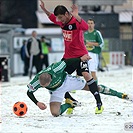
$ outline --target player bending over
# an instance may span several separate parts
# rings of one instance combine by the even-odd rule
[[[91,58],[87,55],[85,55],[80,58],[73,58],[62,61],[55,63],[51,64],[50,66],[45,69],[44,69],[38,73],[37,74],[31,82],[27,85],[28,89],[27,94],[30,99],[41,109],[43,110],[47,108],[47,107],[44,103],[40,102],[35,98],[34,93],[34,92],[40,88],[44,87],[50,91],[50,110],[52,115],[54,116],[58,116],[62,114],[70,107],[72,107],[72,108],[76,106],[74,102],[72,100],[68,99],[65,104],[61,104],[64,98],[65,93],[73,90],[82,90],[91,91],[91,92],[94,96],[96,100],[96,105],[95,114],[99,114],[103,112],[103,108],[101,99],[99,94],[98,87],[96,83],[88,72],[88,68],[86,62],[83,62]],[[77,68],[81,68],[82,74],[83,74],[86,81],[86,82],[79,77],[76,77],[68,74],[65,70],[66,68],[67,70],[69,66],[70,68],[72,64],[76,71]],[[71,83],[71,88],[70,86]]]

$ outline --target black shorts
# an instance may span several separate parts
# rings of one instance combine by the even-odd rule
[[[88,72],[89,73],[88,65],[87,61],[85,62],[80,62],[82,61],[78,62],[79,63],[75,62],[76,63],[71,62],[71,65],[69,62],[69,64],[65,69],[65,71],[69,74],[71,74],[76,70],[78,76],[83,76],[82,73],[83,72]],[[66,59],[61,59],[64,60]]]

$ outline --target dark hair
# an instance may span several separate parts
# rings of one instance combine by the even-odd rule
[[[68,9],[64,6],[62,5],[58,5],[54,10],[54,14],[55,16],[60,15],[65,15],[66,11],[67,12],[69,13]]]
[[[91,18],[89,18],[88,21],[93,21],[95,25],[95,20]]]
[[[24,38],[23,43],[24,44],[27,42]]]
[[[45,39],[46,38],[43,34],[43,36],[41,36],[41,39]]]

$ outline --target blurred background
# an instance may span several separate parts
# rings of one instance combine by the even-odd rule
[[[34,29],[37,32],[39,39],[43,34],[51,44],[51,50],[49,54],[49,63],[59,61],[62,57],[64,51],[64,47],[62,33],[61,29],[57,26],[50,22],[45,13],[41,9],[39,5],[39,0],[0,0],[0,69],[1,81],[9,81],[10,77],[20,75],[22,75],[23,71],[23,63],[20,56],[20,51],[23,41],[28,39]],[[87,21],[89,17],[95,20],[96,24],[95,28],[101,31],[102,35],[104,39],[104,46],[102,54],[102,64],[104,68],[110,65],[117,65],[120,67],[127,65],[133,65],[133,0],[43,0],[45,3],[48,10],[53,11],[56,5],[65,5],[71,11],[71,4],[77,4],[79,8],[79,14],[83,19]]]

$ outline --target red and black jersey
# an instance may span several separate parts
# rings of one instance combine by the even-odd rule
[[[76,18],[72,17],[70,21],[66,24],[65,25],[61,22],[57,21],[56,16],[53,14],[51,14],[49,18],[49,19],[57,25],[59,25],[62,29],[64,39],[65,47],[65,52],[63,57],[64,59],[73,58],[80,57],[84,55],[84,54],[88,54],[88,50],[87,52],[84,42],[84,38],[83,33],[84,31],[88,30],[88,25],[82,18],[82,21],[80,22],[77,21]]]

